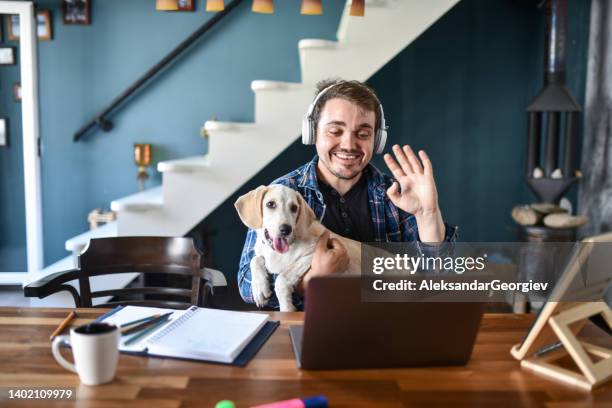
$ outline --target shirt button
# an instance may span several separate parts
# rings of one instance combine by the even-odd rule
[[[339,202],[340,200],[340,203],[345,203],[345,199],[344,198],[340,198]]]
[[[344,229],[345,234],[349,234],[351,232],[350,228],[345,228],[345,231]]]
[[[348,216],[349,215],[345,212],[341,212],[343,213],[341,214],[343,218],[347,218]]]

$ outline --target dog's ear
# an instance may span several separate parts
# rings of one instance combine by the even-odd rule
[[[265,194],[268,190],[268,187],[264,186],[259,186],[258,188],[238,198],[234,205],[242,222],[251,229],[258,229],[262,228],[263,220],[263,216],[262,201]]]
[[[296,196],[298,197],[299,207],[299,211],[296,223],[296,229],[298,234],[302,234],[306,233],[309,229],[311,225],[316,218],[315,214],[308,204],[299,192],[296,192]]]

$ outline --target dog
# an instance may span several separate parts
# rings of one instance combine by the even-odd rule
[[[255,254],[250,264],[252,280],[251,285],[253,297],[256,305],[261,308],[272,294],[267,273],[278,275],[275,281],[275,292],[279,301],[280,311],[295,311],[292,299],[293,291],[303,276],[309,269],[317,242],[326,229],[316,218],[315,214],[300,194],[291,188],[281,185],[261,186],[237,199],[235,207],[242,222],[257,233],[257,240],[254,248]],[[331,233],[332,237],[339,239],[346,249],[349,257],[349,265],[345,273],[359,273],[360,261],[360,243]]]

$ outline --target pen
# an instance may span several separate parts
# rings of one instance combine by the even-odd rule
[[[123,328],[136,324],[151,320],[160,316],[159,314],[155,314],[155,315],[150,316],[135,320],[130,322],[124,323],[119,326],[121,328]]]
[[[75,311],[71,311],[67,316],[60,324],[56,329],[51,335],[49,339],[52,340],[63,331],[70,322],[76,317],[76,313]]]
[[[121,335],[126,335],[134,333],[144,329],[150,326],[151,325],[156,323],[163,318],[172,314],[172,312],[170,312],[163,315],[157,315],[154,317],[134,326],[126,328],[121,329]]]
[[[127,339],[124,343],[126,346],[131,344],[145,335],[153,331],[157,328],[166,323],[170,315],[168,314],[163,317],[160,317],[160,320],[143,330]]]

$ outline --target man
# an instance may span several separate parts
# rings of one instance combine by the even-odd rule
[[[431,162],[424,151],[419,151],[418,158],[409,146],[393,146],[394,159],[390,154],[385,154],[384,159],[395,179],[385,175],[369,163],[375,151],[382,151],[386,137],[383,109],[372,89],[357,81],[330,80],[317,84],[318,92],[306,116],[303,128],[303,141],[308,145],[314,138],[317,154],[311,162],[276,180],[271,184],[282,184],[294,189],[301,194],[325,227],[337,234],[362,242],[416,242],[423,251],[434,251],[438,244],[455,239],[456,228],[445,224],[440,210]],[[313,257],[311,268],[304,276],[299,288],[294,295],[294,303],[299,305],[312,277],[332,274],[344,270],[348,263],[347,252],[338,240],[329,238],[328,232],[320,238]],[[246,302],[252,303],[250,262],[253,257],[256,232],[249,229],[241,258],[238,279],[240,294]],[[278,307],[277,301],[273,294],[267,306]]]

